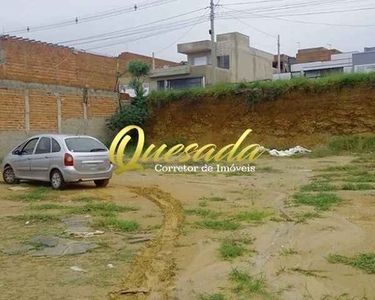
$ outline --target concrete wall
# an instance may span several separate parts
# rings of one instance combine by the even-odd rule
[[[0,80],[0,157],[6,153],[20,142],[26,138],[36,134],[44,133],[86,134],[96,137],[105,142],[112,140],[112,133],[106,128],[106,120],[114,113],[118,106],[118,102],[117,93],[90,89],[85,89],[55,85],[32,83],[27,83],[19,81],[5,80]]]
[[[231,82],[251,81],[255,81],[268,79],[272,79],[273,73],[273,69],[272,65],[273,59],[273,55],[255,48],[250,47],[250,41],[248,36],[235,32],[237,33],[231,33],[218,35],[218,55],[230,55],[230,60]]]
[[[207,65],[205,66],[190,66],[190,73],[186,74],[177,74],[173,75],[161,76],[153,78],[153,77],[149,79],[150,91],[157,90],[157,80],[168,80],[188,78],[192,78],[203,77],[205,80],[205,85],[209,85],[211,81],[211,65]],[[216,72],[217,82],[231,82],[231,73],[229,70],[216,68]],[[166,72],[166,74],[172,73],[174,72]]]

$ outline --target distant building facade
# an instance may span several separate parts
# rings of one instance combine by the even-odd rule
[[[250,47],[249,37],[239,33],[236,32],[217,35],[216,50],[216,66],[215,70],[217,83],[224,82],[233,82],[267,80],[272,79],[273,71],[272,63],[273,59],[273,55],[255,48]],[[150,75],[150,90],[179,89],[194,87],[203,87],[211,84],[211,41],[206,40],[202,41],[180,44],[178,46],[178,52],[187,55],[187,61],[176,67],[168,67],[153,70]]]
[[[375,47],[372,47],[368,48],[364,48],[364,52],[358,53],[353,54],[353,66],[354,72],[359,73],[363,73],[374,72],[375,70]]]
[[[370,48],[365,48],[363,52],[347,52],[343,53],[335,49],[329,50],[325,48],[316,48],[300,50],[297,55],[296,63],[291,66],[291,77],[301,77],[315,78],[337,73],[353,73],[370,72],[375,71],[375,47]]]

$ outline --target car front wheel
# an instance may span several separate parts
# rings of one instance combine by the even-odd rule
[[[60,171],[56,170],[55,170],[51,173],[51,176],[50,180],[52,189],[57,190],[61,190],[65,188],[65,182],[63,177]]]
[[[19,179],[16,178],[14,171],[11,166],[6,166],[3,172],[3,178],[5,182],[5,183],[10,184],[17,184],[19,183]]]
[[[106,187],[109,183],[109,179],[105,180],[95,180],[94,182],[97,187]]]

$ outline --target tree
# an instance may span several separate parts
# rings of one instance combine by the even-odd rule
[[[136,61],[131,61],[129,62],[126,70],[130,75],[130,79],[129,86],[133,89],[134,89],[136,97],[132,98],[132,104],[135,104],[144,105],[145,99],[145,91],[143,87],[143,85],[150,71],[150,65],[144,62],[134,60]]]
[[[135,92],[135,97],[131,97],[131,104],[123,107],[120,107],[112,117],[108,120],[107,126],[111,129],[116,131],[120,130],[129,125],[135,125],[142,126],[148,116],[148,109],[146,101],[145,92],[143,85],[149,73],[150,69],[150,65],[144,62],[140,61],[130,61],[127,66],[126,70],[123,74],[130,73],[130,78],[129,85]]]

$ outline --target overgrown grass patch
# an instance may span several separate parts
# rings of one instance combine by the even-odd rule
[[[343,88],[352,88],[356,86],[365,86],[375,87],[375,74],[371,73],[367,74],[360,74],[339,74],[320,78],[313,80],[306,78],[293,78],[286,81],[262,81],[245,83],[245,82],[233,84],[231,83],[224,83],[218,84],[205,88],[195,88],[180,90],[154,91],[148,97],[148,101],[155,106],[160,107],[169,102],[185,98],[192,99],[199,99],[206,96],[218,98],[227,97],[233,95],[243,94],[250,109],[254,109],[255,104],[264,101],[273,101],[278,99],[284,95],[294,91],[299,92],[314,93],[314,94],[332,91],[338,91]],[[365,147],[370,147],[372,142],[368,142]]]
[[[91,202],[100,200],[100,198],[96,196],[86,195],[78,195],[80,196],[76,196],[71,199],[75,202]]]
[[[352,191],[369,190],[373,190],[375,189],[375,185],[373,185],[366,183],[345,183],[347,184],[343,184],[341,189],[343,190]]]
[[[214,218],[219,214],[209,209],[199,208],[195,208],[197,209],[185,209],[184,212],[185,214],[190,215],[195,215],[203,217],[212,218]]]
[[[196,227],[202,229],[209,229],[225,231],[228,230],[235,230],[239,228],[240,228],[240,224],[232,221],[226,220],[217,220],[207,219],[205,220],[196,222]]]
[[[334,205],[339,203],[340,202],[340,198],[335,194],[331,193],[319,193],[315,194],[311,193],[298,193],[293,196],[293,201],[298,204],[301,204],[315,207],[318,210],[328,210]]]
[[[41,210],[39,211],[48,210],[61,210],[69,208],[70,207],[58,204],[50,203],[46,203],[44,204],[32,205],[27,208],[30,210]]]
[[[267,217],[271,214],[265,211],[261,211],[253,210],[255,211],[242,212],[238,214],[237,214],[235,218],[240,221],[253,222],[258,223],[262,223],[266,217]]]
[[[316,192],[329,191],[333,191],[337,190],[337,187],[331,184],[325,183],[313,182],[309,184],[301,186],[300,190],[303,192],[309,192],[313,191]]]
[[[265,278],[263,274],[255,276],[250,276],[247,272],[236,269],[234,269],[229,273],[229,278],[236,286],[232,289],[238,296],[247,297],[243,299],[251,299],[251,295],[259,295],[266,299],[276,299],[266,291],[267,284]]]
[[[34,221],[41,222],[45,222],[60,221],[60,219],[59,217],[55,215],[43,214],[27,214],[23,215],[10,217],[14,220],[19,221],[29,222]]]
[[[341,166],[333,166],[322,169],[319,171],[326,172],[340,172],[353,171],[357,171],[360,167],[357,165],[345,165]]]
[[[223,240],[220,244],[219,251],[220,257],[226,260],[230,260],[243,255],[245,253],[246,249],[241,243],[233,239],[227,239]]]
[[[122,220],[115,217],[105,217],[96,220],[92,222],[92,225],[96,227],[104,227],[124,232],[130,232],[138,230],[140,228],[140,224],[136,221]]]
[[[341,264],[348,265],[361,270],[369,274],[375,274],[375,253],[362,253],[356,255],[352,257],[349,257],[336,254],[330,254],[327,258],[328,262],[332,263],[333,264]]]
[[[356,135],[352,136],[346,137],[341,137],[334,139],[327,144],[329,148],[337,153],[344,152],[356,152],[361,153],[365,152],[374,151],[375,149],[375,136],[373,135],[364,135],[362,136]]]
[[[69,213],[74,214],[88,214],[92,213],[94,214],[108,216],[112,216],[116,213],[122,212],[135,211],[139,210],[139,208],[131,206],[121,206],[111,203],[86,203],[85,205],[73,208],[69,211]]]
[[[210,294],[207,293],[203,294],[199,294],[198,296],[198,300],[228,300],[229,298],[223,294],[222,293],[218,293]]]
[[[366,183],[374,183],[375,181],[375,174],[371,174],[366,171],[359,174],[357,174],[344,179],[345,182],[349,182]]]
[[[49,197],[48,197],[51,190],[49,187],[38,187],[31,189],[29,192],[25,193],[18,194],[12,195],[10,196],[10,200],[28,202],[41,201],[48,200]]]

